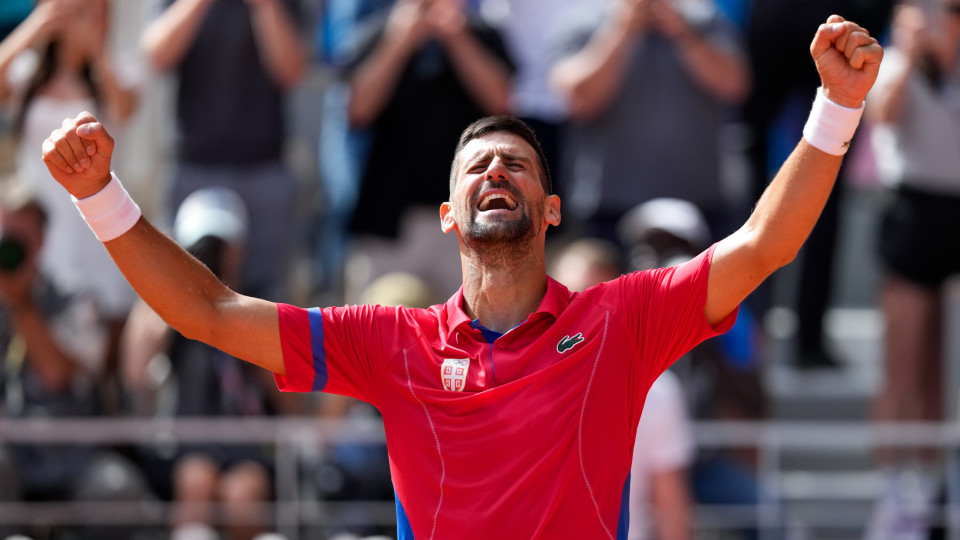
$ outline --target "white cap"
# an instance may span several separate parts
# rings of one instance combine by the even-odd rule
[[[684,240],[696,249],[704,249],[709,245],[711,236],[703,214],[695,205],[685,200],[670,198],[658,198],[641,204],[628,211],[619,221],[617,229],[622,242],[628,245],[642,242],[651,231],[660,230]]]
[[[229,243],[242,243],[246,241],[248,222],[246,206],[241,198],[235,191],[222,187],[211,187],[198,190],[190,194],[181,204],[176,215],[174,225],[174,237],[182,246],[190,248],[204,237],[211,236],[219,238]]]

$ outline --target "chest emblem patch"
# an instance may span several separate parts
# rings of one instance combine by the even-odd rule
[[[459,392],[463,390],[470,364],[468,359],[444,359],[441,368],[441,379],[444,390]]]
[[[558,342],[557,349],[558,353],[564,353],[571,349],[578,344],[584,340],[582,333],[578,333],[573,336],[565,336]]]

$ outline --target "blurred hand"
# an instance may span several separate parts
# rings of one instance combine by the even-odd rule
[[[70,26],[67,30],[75,34],[76,46],[83,51],[87,60],[92,63],[100,59],[106,54],[107,39],[107,16],[104,3],[97,1],[76,2],[76,0],[58,0],[62,2],[73,2],[74,6]]]
[[[629,31],[633,33],[642,33],[647,31],[655,24],[655,19],[653,7],[657,0],[624,0],[616,5],[614,18]]]
[[[433,0],[426,6],[424,15],[426,24],[431,35],[441,39],[450,39],[462,34],[466,27],[466,18],[459,0]]]
[[[855,23],[848,21],[837,15],[831,15],[825,24],[820,25],[810,46],[810,50],[820,76],[825,97],[840,105],[853,108],[859,107],[876,80],[883,52],[877,40],[871,37],[867,31]]]
[[[83,112],[74,119],[65,119],[61,127],[53,132],[42,144],[42,154],[43,160],[51,174],[69,193],[78,199],[86,198],[100,191],[110,180],[111,157],[115,142],[101,123],[90,112]]]
[[[691,36],[693,31],[689,24],[682,14],[675,7],[673,2],[662,0],[654,0],[651,10],[653,23],[657,29],[669,38],[675,40],[683,40]]]
[[[909,60],[915,61],[920,59],[929,47],[930,24],[923,10],[920,6],[909,4],[900,4],[896,10],[891,28],[892,42]]]
[[[36,39],[46,41],[50,40],[65,28],[70,22],[73,16],[74,10],[74,6],[71,4],[72,0],[40,0],[31,12],[28,18],[34,25],[37,33]]]
[[[429,26],[425,19],[425,10],[429,3],[423,0],[398,0],[391,10],[384,33],[397,37],[402,43],[417,47],[430,36]]]

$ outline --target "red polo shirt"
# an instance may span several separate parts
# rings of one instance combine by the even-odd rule
[[[705,322],[704,310],[710,261],[714,248],[677,267],[629,274],[575,294],[550,278],[540,307],[521,324],[503,335],[485,329],[462,311],[462,289],[445,304],[425,309],[373,306],[353,306],[307,310],[279,304],[280,329],[287,376],[276,376],[279,389],[287,391],[326,391],[355,397],[375,405],[383,415],[393,483],[397,494],[400,538],[438,539],[545,538],[625,538],[631,461],[636,428],[648,389],[661,372],[696,344],[731,327],[735,312],[714,329]]]

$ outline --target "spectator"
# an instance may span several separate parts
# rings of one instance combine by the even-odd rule
[[[250,213],[250,232],[239,290],[272,298],[283,298],[286,273],[294,244],[296,181],[281,160],[285,135],[283,96],[301,80],[305,70],[305,55],[295,23],[299,14],[297,0],[167,0],[167,9],[145,29],[140,43],[155,70],[176,72],[178,83],[176,100],[177,132],[176,160],[169,197],[169,208],[174,211],[189,194],[204,187],[223,186],[240,193]]]
[[[931,421],[943,419],[943,285],[947,277],[960,271],[960,258],[954,248],[960,241],[960,153],[960,102],[957,97],[960,90],[960,2],[954,0],[902,2],[896,10],[892,27],[893,45],[883,60],[875,89],[871,93],[867,113],[875,122],[873,142],[879,171],[891,189],[891,203],[884,214],[880,232],[879,254],[885,268],[880,303],[886,322],[885,349],[886,372],[883,386],[874,403],[874,417],[880,421]],[[884,487],[868,532],[868,538],[925,538],[936,484],[937,451],[923,448],[915,450],[882,449],[879,457],[884,476]]]
[[[160,416],[260,416],[283,408],[271,380],[215,349],[174,332],[145,303],[137,302],[123,337],[124,373],[130,389],[136,393],[149,389],[148,366],[159,353],[165,352],[171,365],[176,398],[175,410],[158,410]],[[247,540],[264,531],[260,503],[270,501],[272,471],[270,455],[259,444],[245,445],[205,443],[181,445],[172,461],[164,460],[161,452],[151,455],[148,462],[162,493],[170,491],[177,506],[173,520],[175,538],[195,538],[201,534],[213,535],[214,502],[222,502],[230,539]],[[174,224],[174,237],[227,284],[238,282],[249,221],[242,199],[233,191],[218,187],[200,190],[187,197],[178,210]],[[173,486],[163,485],[169,478]]]
[[[362,275],[351,267],[346,300],[356,303],[359,293],[371,281],[388,270],[407,271],[421,275],[444,289],[458,286],[460,273],[452,238],[443,235],[436,225],[436,205],[448,199],[447,186],[435,179],[448,177],[450,161],[443,149],[453,150],[463,126],[484,115],[508,111],[512,65],[499,34],[464,7],[461,0],[401,0],[358,23],[344,72],[350,88],[348,118],[352,128],[370,130],[370,146],[363,165],[358,200],[349,228],[358,236],[351,251],[351,261],[367,260],[371,268]]]
[[[622,214],[633,206],[657,197],[676,197],[694,202],[707,217],[714,236],[727,233],[730,203],[721,191],[719,140],[727,106],[744,100],[750,87],[749,71],[734,29],[718,13],[712,1],[675,3],[667,0],[619,0],[610,9],[577,18],[577,23],[562,35],[562,57],[552,69],[551,80],[569,102],[572,119],[569,136],[571,184],[566,196],[577,218],[585,221],[585,233],[616,241],[615,224]]]
[[[555,59],[555,39],[553,35],[560,27],[566,16],[572,11],[589,7],[596,9],[596,4],[587,0],[481,0],[481,13],[492,24],[502,31],[510,53],[517,66],[511,97],[513,112],[533,128],[546,156],[548,167],[555,172],[561,171],[560,158],[563,153],[561,136],[569,115],[565,102],[548,84],[548,73]],[[563,178],[555,177],[555,189],[562,197],[565,192]]]
[[[87,416],[98,412],[97,379],[103,374],[106,331],[90,299],[79,294],[62,293],[42,272],[39,262],[47,216],[43,206],[16,180],[8,180],[0,199],[0,346],[7,353],[0,379],[4,416],[18,418],[47,418]],[[10,462],[17,476],[13,484],[4,483],[3,492],[19,486],[18,499],[31,501],[68,500],[93,501],[146,499],[149,495],[143,476],[128,462],[111,451],[84,445],[17,445],[8,446]],[[129,530],[87,530],[89,538],[128,538]]]
[[[663,540],[679,540],[691,537],[692,506],[688,474],[694,452],[691,428],[683,393],[676,376],[668,370],[660,375],[648,392],[637,430],[630,476],[630,519],[628,539],[637,540],[654,537]],[[555,260],[552,275],[572,291],[582,291],[590,286],[620,277],[619,253],[614,245],[600,239],[581,239],[568,245]]]
[[[109,0],[41,0],[26,19],[0,45],[0,100],[15,112],[14,129],[18,144],[16,166],[18,175],[36,195],[47,210],[49,218],[41,260],[42,273],[64,290],[90,293],[104,319],[109,321],[110,336],[108,354],[109,372],[115,366],[115,346],[124,320],[134,300],[134,294],[103,249],[98,248],[85,232],[83,221],[69,202],[57,195],[57,185],[36,155],[36,149],[54,129],[59,128],[64,114],[75,114],[84,110],[101,111],[109,125],[122,126],[136,110],[141,71],[135,57],[110,54],[107,40],[110,23]]]

